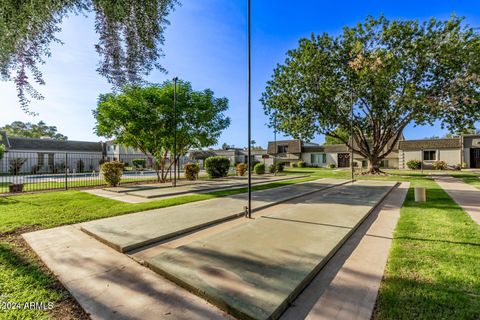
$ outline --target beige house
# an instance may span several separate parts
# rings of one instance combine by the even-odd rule
[[[480,135],[463,135],[453,138],[413,140],[405,140],[403,136],[397,143],[393,150],[379,165],[383,168],[396,168],[403,169],[407,168],[407,162],[411,160],[423,161],[424,168],[430,168],[434,162],[438,160],[445,161],[449,167],[455,167],[461,165],[468,168],[480,168]],[[310,165],[322,167],[327,167],[333,164],[337,167],[341,168],[350,166],[350,150],[345,144],[331,145],[321,145],[314,143],[307,143],[300,140],[282,140],[280,141],[270,141],[268,145],[268,154],[275,158],[277,162],[283,162],[288,165],[302,161]],[[367,160],[358,154],[354,153],[354,161],[358,167],[367,167]]]

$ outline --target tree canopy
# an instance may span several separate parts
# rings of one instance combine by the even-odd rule
[[[36,125],[29,122],[25,123],[20,121],[15,121],[11,123],[0,128],[0,131],[6,131],[7,135],[16,137],[37,138],[48,138],[58,140],[66,140],[69,138],[62,134],[57,132],[57,126],[48,126],[44,121],[39,121]]]
[[[222,131],[230,125],[230,119],[223,114],[228,108],[228,98],[216,98],[211,90],[194,91],[189,82],[179,80],[177,84],[177,100],[176,117],[173,108],[173,102],[174,92],[173,83],[169,81],[157,86],[140,87],[136,86],[127,86],[119,93],[111,93],[100,96],[97,109],[93,111],[97,123],[95,130],[98,135],[113,138],[119,143],[139,149],[154,160],[158,176],[160,181],[165,181],[168,168],[173,162],[167,163],[168,157],[173,153],[175,120],[177,124],[177,154],[184,154],[190,149],[198,149],[216,144]]]
[[[69,14],[95,14],[95,30],[100,36],[95,48],[101,59],[97,71],[109,81],[114,87],[119,88],[126,84],[137,84],[141,82],[142,76],[147,75],[154,67],[163,70],[157,59],[163,55],[161,48],[164,41],[163,33],[168,22],[165,18],[178,2],[177,0],[148,0],[138,1],[118,0],[114,1],[104,0],[51,0],[33,1],[3,0],[0,10],[0,75],[3,80],[14,81],[22,110],[28,112],[29,98],[42,99],[42,95],[35,89],[29,77],[32,76],[34,82],[40,85],[45,84],[39,66],[51,55],[50,48],[51,42],[62,42],[55,36],[59,32],[62,20]]]
[[[376,18],[370,17],[353,27],[345,27],[342,34],[335,37],[323,34],[300,40],[298,48],[288,51],[285,62],[277,66],[262,96],[261,101],[272,122],[276,116],[278,129],[294,137],[309,140],[316,134],[324,134],[338,139],[353,148],[355,152],[369,160],[370,173],[376,172],[380,161],[391,152],[406,126],[411,123],[418,125],[431,125],[438,120],[446,127],[452,131],[473,127],[480,118],[480,38],[478,30],[466,25],[461,18],[453,16],[447,21],[429,20],[421,23],[417,21],[389,21],[383,16]],[[354,126],[353,140],[336,134],[336,128],[349,132],[351,118]],[[353,107],[353,120],[350,114]]]
[[[330,145],[339,144],[343,144],[344,142],[342,141],[348,140],[350,136],[350,133],[345,130],[343,130],[339,128],[338,128],[333,131],[334,136],[326,135],[325,137],[325,141],[324,145]],[[337,138],[337,136],[339,136],[342,138]]]

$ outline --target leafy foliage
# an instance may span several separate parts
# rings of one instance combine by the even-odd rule
[[[247,164],[243,163],[238,163],[235,168],[236,170],[237,175],[240,176],[244,176],[247,170]]]
[[[133,159],[132,162],[132,164],[136,167],[134,168],[141,169],[146,167],[146,159],[140,158],[138,159]]]
[[[339,144],[343,144],[344,142],[345,141],[349,139],[350,135],[350,133],[345,130],[338,128],[337,128],[333,131],[334,135],[335,136],[327,135],[325,137],[325,141],[324,145],[330,145]],[[337,136],[339,137],[341,138],[337,138]]]
[[[54,0],[32,1],[3,0],[0,12],[0,75],[3,80],[14,80],[21,107],[26,113],[31,113],[28,108],[29,98],[43,99],[42,95],[35,89],[29,79],[29,73],[38,85],[45,84],[42,74],[38,66],[45,63],[45,59],[51,55],[50,46],[52,42],[62,42],[55,36],[59,32],[62,20],[69,14],[95,14],[95,30],[100,36],[95,48],[101,59],[97,71],[109,81],[114,87],[118,88],[128,83],[140,83],[142,76],[147,75],[154,68],[164,71],[157,60],[163,55],[161,48],[164,42],[163,32],[168,22],[165,18],[178,2],[174,0],[150,0],[138,1],[118,0],[114,1],[104,0]]]
[[[371,17],[353,27],[345,27],[342,34],[336,37],[325,34],[300,40],[298,48],[288,51],[285,63],[276,67],[261,99],[266,113],[279,130],[294,137],[309,140],[317,134],[324,134],[338,139],[353,148],[355,152],[368,159],[371,172],[377,171],[380,161],[392,151],[406,126],[411,123],[418,125],[432,124],[438,120],[452,131],[473,127],[475,121],[480,120],[480,32],[464,24],[461,18],[454,16],[447,21],[439,21],[432,19],[422,23],[415,21],[389,21],[382,16],[377,19]],[[335,130],[349,131],[351,119],[354,127],[353,144]],[[353,108],[353,120],[350,114]]]
[[[194,163],[189,163],[184,166],[185,172],[185,176],[187,180],[192,180],[190,181],[197,180],[200,169],[199,165]]]
[[[210,178],[218,178],[225,177],[228,175],[228,171],[230,167],[230,163],[229,159],[225,157],[216,156],[214,157],[210,157],[205,160],[205,167],[206,171]]]
[[[0,160],[2,160],[6,151],[6,149],[5,145],[1,144],[0,145]]]
[[[14,175],[16,175],[20,173],[21,169],[27,160],[26,158],[15,158],[10,160],[9,161],[9,172]]]
[[[64,135],[57,132],[57,126],[47,126],[44,121],[39,121],[36,125],[29,122],[25,123],[20,121],[15,121],[11,123],[0,128],[0,131],[6,131],[7,135],[16,137],[37,138],[49,138],[57,140],[66,140],[69,138]]]
[[[254,172],[257,174],[262,175],[260,174],[265,174],[265,164],[261,163],[257,163],[254,168]]]
[[[299,161],[298,163],[298,167],[301,168],[302,168],[306,167],[306,162],[302,161]]]
[[[441,160],[438,160],[434,162],[432,166],[434,170],[447,170],[448,168],[448,166],[446,162]]]
[[[189,82],[177,81],[177,98],[176,115],[174,114],[173,105],[174,88],[170,80],[158,86],[139,87],[135,86],[127,86],[119,93],[111,93],[100,96],[97,108],[93,113],[97,123],[95,130],[98,135],[113,138],[119,143],[141,150],[151,161],[154,165],[159,181],[166,181],[168,170],[173,162],[167,164],[168,156],[173,153],[175,122],[177,135],[177,155],[185,154],[189,149],[199,149],[216,144],[222,130],[229,126],[231,120],[223,114],[228,108],[228,98],[216,98],[211,90],[194,91]]]
[[[101,169],[104,179],[107,183],[110,186],[115,187],[120,183],[122,175],[123,175],[123,169],[124,165],[121,163],[117,161],[110,161],[102,164]]]
[[[420,169],[422,164],[420,160],[408,160],[406,164],[408,168],[412,170],[416,170]]]

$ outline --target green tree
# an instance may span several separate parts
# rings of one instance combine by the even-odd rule
[[[223,143],[221,147],[222,150],[227,150],[231,148],[231,146],[226,143]]]
[[[114,139],[119,143],[139,149],[147,156],[154,165],[158,177],[158,181],[165,182],[173,162],[168,163],[168,156],[173,153],[174,139],[174,119],[176,118],[177,128],[177,155],[183,155],[190,149],[200,149],[211,145],[215,145],[222,131],[230,125],[230,119],[223,114],[228,108],[228,98],[216,98],[211,90],[194,91],[189,82],[177,81],[177,100],[176,117],[173,111],[173,84],[170,80],[158,86],[139,87],[135,86],[127,86],[119,93],[111,93],[100,96],[97,108],[93,113],[96,120],[95,130],[98,135]]]
[[[336,128],[333,132],[335,136],[327,135],[325,137],[325,141],[324,145],[330,145],[339,144],[343,144],[345,140],[348,140],[350,136],[350,133],[344,130],[341,130],[340,128]],[[336,137],[337,136],[341,137],[341,139]]]
[[[1,144],[0,145],[0,160],[2,160],[6,151],[6,149],[5,145]]]
[[[157,60],[163,55],[161,48],[164,42],[163,33],[168,22],[165,18],[178,2],[174,0],[144,0],[140,1],[120,0],[50,0],[34,1],[2,0],[0,12],[0,75],[2,79],[14,82],[22,109],[26,112],[30,112],[28,108],[29,98],[42,99],[42,95],[35,89],[28,78],[32,78],[39,85],[45,84],[39,66],[45,62],[45,58],[51,56],[50,47],[52,42],[62,42],[56,37],[63,19],[70,14],[93,14],[95,18],[95,30],[99,36],[99,42],[94,46],[101,59],[97,71],[113,85],[118,88],[128,83],[140,83],[143,75],[147,74],[154,68],[164,71]]]
[[[342,34],[335,37],[325,34],[300,40],[298,48],[288,51],[286,61],[275,68],[272,78],[267,84],[261,100],[272,124],[276,114],[278,129],[294,137],[309,140],[316,134],[323,134],[339,139],[368,160],[370,173],[379,172],[379,162],[393,150],[405,127],[411,123],[418,125],[431,125],[438,120],[451,130],[472,127],[480,117],[480,37],[478,31],[464,24],[462,19],[454,16],[447,21],[439,21],[432,19],[422,23],[415,21],[389,21],[382,16],[377,19],[371,17],[353,27],[345,27]],[[336,133],[336,129],[349,132],[351,119],[354,127],[353,143]],[[353,120],[350,114],[353,107]]]
[[[16,137],[37,138],[49,138],[57,140],[66,140],[69,138],[64,135],[57,132],[57,126],[47,126],[44,121],[39,121],[36,125],[29,122],[25,123],[20,121],[15,121],[11,123],[0,128],[0,131],[6,131],[7,135]]]

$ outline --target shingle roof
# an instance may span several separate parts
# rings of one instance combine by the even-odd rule
[[[433,149],[452,149],[461,148],[461,143],[460,138],[456,138],[440,139],[435,139],[413,140],[404,140],[399,142],[399,150],[410,150]]]
[[[297,139],[295,140],[281,140],[276,142],[277,147],[281,145],[287,145],[288,147],[288,153],[294,154],[297,153],[301,153],[302,147],[301,141]],[[276,154],[275,146],[275,142],[270,141],[268,144],[268,154]]]
[[[66,141],[50,139],[21,138],[17,137],[9,137],[8,139],[10,143],[10,150],[15,151],[13,150],[50,151],[77,152],[101,152],[103,151],[101,142],[72,141]]]

